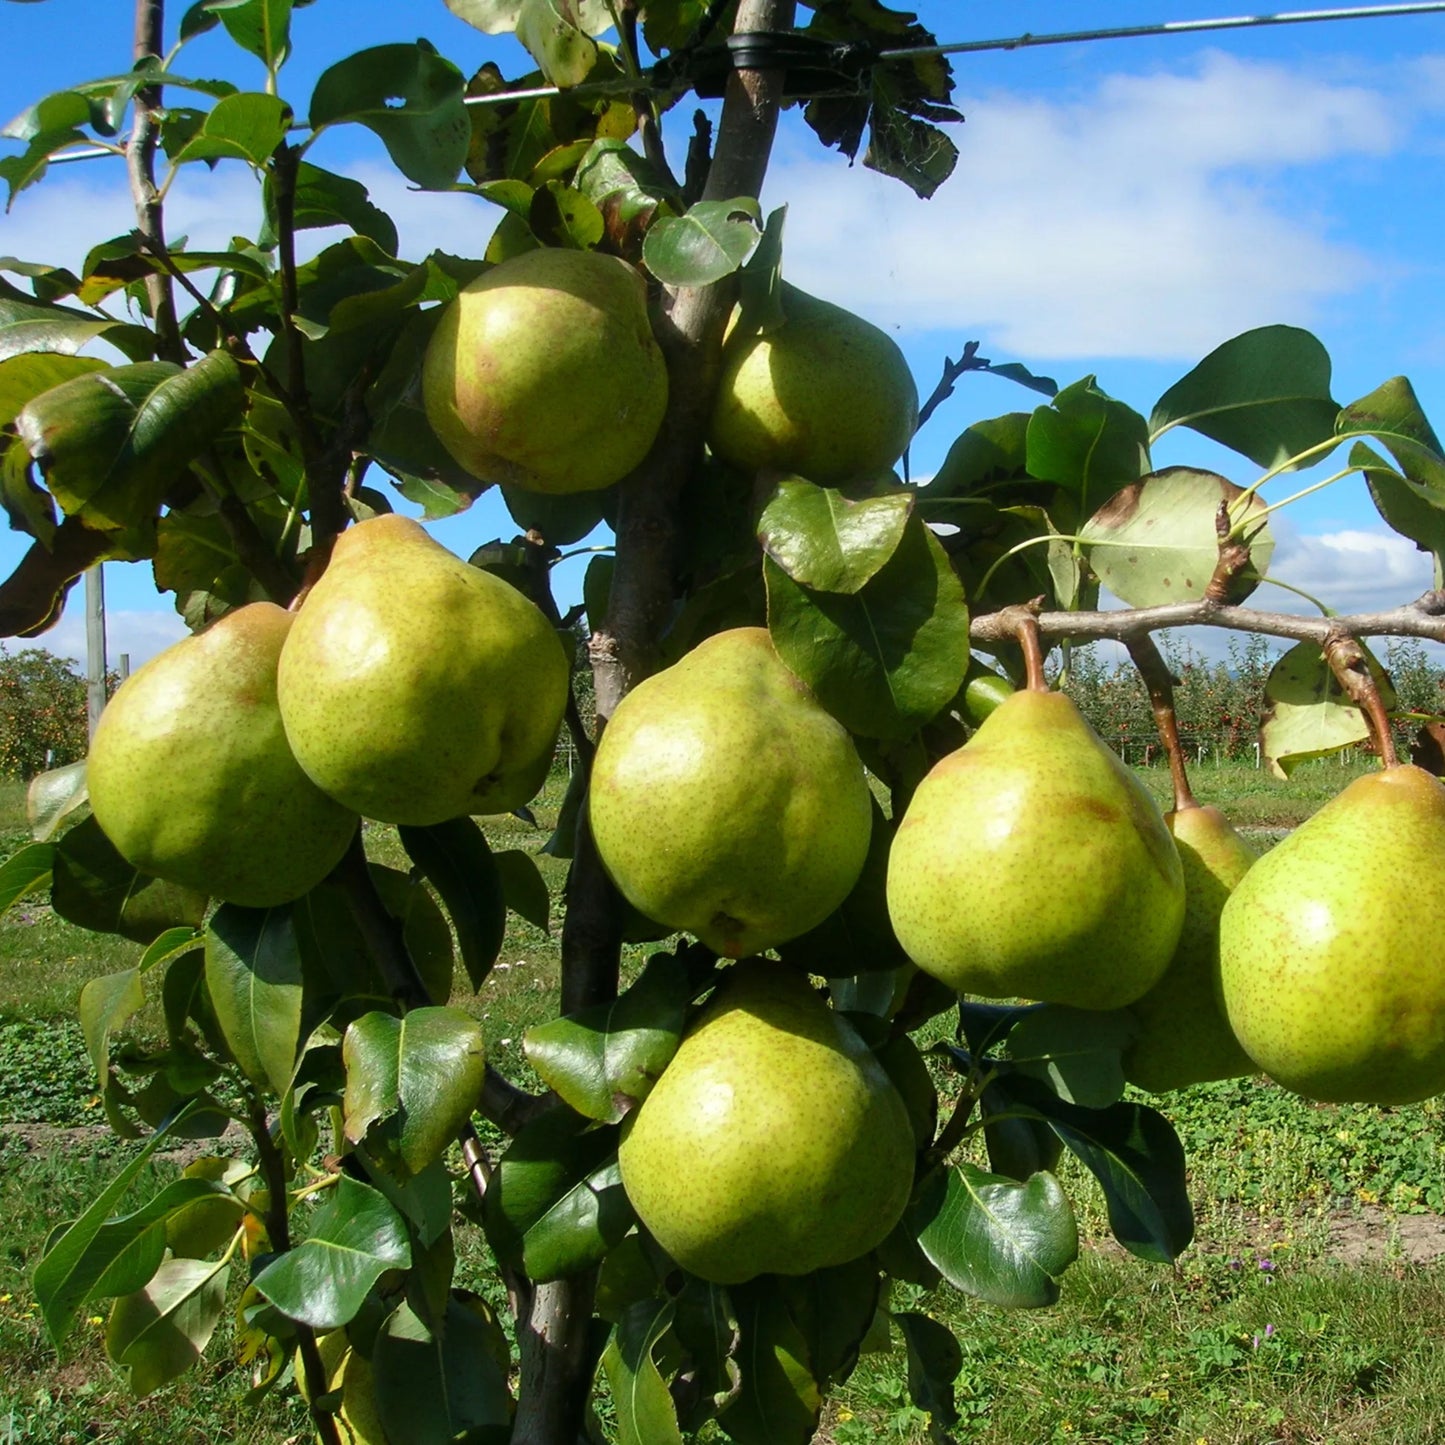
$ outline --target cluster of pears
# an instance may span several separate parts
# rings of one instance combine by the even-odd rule
[[[430,426],[459,465],[479,480],[549,494],[593,491],[620,481],[644,459],[660,428],[669,396],[667,365],[650,327],[645,279],[624,260],[597,252],[542,248],[505,259],[468,284],[442,315],[423,360],[422,397]],[[891,468],[905,450],[917,422],[917,391],[902,352],[887,334],[854,314],[786,285],[782,289],[783,323],[765,333],[744,331],[733,318],[707,439],[713,453],[736,468],[797,473],[824,485]]]
[[[341,860],[362,816],[393,823],[430,824],[461,815],[515,810],[532,797],[546,776],[567,698],[570,661],[554,629],[534,604],[509,584],[461,561],[408,518],[387,514],[359,523],[337,538],[329,566],[294,614],[267,602],[248,604],[158,655],[126,681],[101,717],[86,766],[95,819],[124,858],[140,871],[246,906],[273,907],[307,893]]]

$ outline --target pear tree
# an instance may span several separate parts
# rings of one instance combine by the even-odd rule
[[[1342,406],[1323,345],[1303,329],[1267,325],[1224,342],[1141,413],[1087,377],[1062,386],[965,344],[925,400],[888,335],[789,282],[783,217],[758,203],[780,123],[928,198],[953,171],[954,74],[925,26],[882,0],[444,0],[454,16],[522,42],[530,69],[465,72],[422,39],[332,57],[309,94],[287,94],[293,0],[137,0],[135,54],[22,112],[0,166],[13,206],[63,157],[126,165],[137,224],[94,242],[78,272],[37,257],[0,259],[0,436],[5,514],[28,548],[0,589],[0,637],[44,637],[84,570],[105,561],[145,568],[193,632],[120,688],[87,760],[35,780],[32,842],[0,866],[0,907],[39,892],[64,919],[135,944],[129,968],[85,980],[77,1001],[107,1120],[137,1151],[34,1263],[34,1293],[57,1349],[91,1311],[107,1311],[106,1350],[137,1396],[231,1351],[259,1393],[290,1392],[318,1441],[661,1445],[693,1438],[804,1445],[864,1348],[898,1350],[934,1440],[950,1439],[961,1345],[901,1288],[954,1290],[1007,1310],[1052,1305],[1080,1245],[1074,1205],[1054,1170],[1066,1150],[1101,1193],[1114,1238],[1146,1264],[1176,1260],[1194,1235],[1186,1157],[1155,1092],[1261,1069],[1316,1097],[1391,1101],[1445,1090],[1445,995],[1432,945],[1445,927],[1445,786],[1393,752],[1396,701],[1369,637],[1445,638],[1445,452],[1403,376]],[[1285,639],[1260,737],[1275,770],[1373,739],[1384,765],[1258,866],[1220,813],[1193,798],[1156,631],[1201,624]],[[1298,617],[1256,607],[1289,474],[1329,459],[1365,484],[1385,523],[1434,558],[1436,590],[1381,613]],[[496,847],[499,813],[528,820],[562,734],[579,760],[544,851],[566,862],[555,1013],[526,1031],[524,1077],[491,1055],[474,1000],[498,962],[509,913],[548,928],[553,907],[531,852]],[[1146,681],[1176,789],[1166,817],[1052,686],[1048,659],[1094,637],[1123,642]],[[401,255],[396,224],[358,181],[319,164],[313,142],[338,126],[365,128],[413,188],[472,193],[493,227],[470,254]],[[166,199],[220,168],[255,179],[258,226],[220,250],[196,250],[167,230]],[[909,480],[909,443],[970,371],[1018,382],[1018,409],[963,428],[928,481]],[[426,531],[495,488],[509,531],[459,559]],[[1159,438],[1183,427],[1237,453],[1249,484],[1151,459]],[[214,1140],[202,1163],[138,1198],[144,1162],[173,1138]],[[1367,874],[1401,937],[1374,963],[1352,900]],[[576,603],[552,584],[565,548],[604,535]],[[208,32],[233,44],[235,79],[196,78],[191,43]],[[462,1288],[455,1249],[484,1240],[492,1291]],[[147,1001],[161,1005],[165,1042],[119,1045]],[[410,867],[383,867],[368,846],[390,828]],[[586,634],[585,690],[565,650]],[[1357,1003],[1322,1016],[1322,991]]]

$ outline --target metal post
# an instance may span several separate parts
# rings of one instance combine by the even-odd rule
[[[106,701],[106,647],[103,572],[102,564],[97,564],[85,572],[86,651],[87,655],[87,705],[88,735],[93,737]]]
[[[118,670],[119,681],[123,682],[129,677],[131,669],[130,664],[130,654],[124,652],[119,655]]]

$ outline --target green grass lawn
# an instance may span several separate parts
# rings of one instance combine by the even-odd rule
[[[931,1312],[955,1328],[964,1344],[957,1441],[1012,1445],[1051,1441],[1177,1445],[1316,1445],[1445,1441],[1445,1265],[1434,1259],[1445,1235],[1445,1110],[1438,1101],[1397,1109],[1311,1105],[1256,1079],[1195,1087],[1161,1102],[1186,1142],[1199,1239],[1172,1268],[1139,1263],[1111,1244],[1094,1184],[1080,1169],[1061,1166],[1087,1242],[1054,1308],[1009,1314],[953,1293],[897,1286],[895,1304]],[[69,927],[38,902],[24,901],[0,926],[0,1367],[0,1442],[278,1442],[308,1438],[304,1413],[290,1390],[248,1406],[246,1372],[229,1358],[224,1323],[204,1365],[177,1385],[137,1403],[124,1394],[102,1352],[99,1314],[89,1317],[59,1360],[43,1336],[28,1280],[50,1229],[76,1214],[135,1148],[103,1130],[74,1004],[85,978],[130,965],[137,950]],[[554,1013],[559,979],[556,936],[513,919],[497,969],[475,996],[460,977],[452,1001],[481,1019],[494,1060],[516,1079],[529,1078],[519,1050],[523,1028]],[[1200,768],[1196,791],[1263,839],[1302,820],[1360,770],[1321,762],[1281,784],[1248,767]],[[909,1404],[902,1354],[869,1354],[828,1406],[820,1441],[925,1443],[927,1419]],[[494,847],[538,848],[556,815],[562,781],[554,779],[536,807],[539,829],[514,820],[487,825]],[[487,1277],[487,1252],[476,1228],[458,1224],[460,1273],[478,1288]],[[0,788],[0,854],[25,841],[22,793]],[[377,827],[367,841],[378,860],[406,866],[393,832]],[[567,865],[544,856],[538,860],[556,896]],[[161,1159],[137,1188],[144,1192],[179,1166]],[[1164,799],[1168,773],[1153,768],[1145,780]],[[1358,1262],[1367,1234],[1374,1253]]]

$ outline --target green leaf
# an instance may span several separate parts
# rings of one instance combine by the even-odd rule
[[[258,1290],[288,1317],[319,1330],[334,1329],[354,1319],[372,1288],[387,1270],[410,1268],[411,1250],[404,1220],[378,1191],[343,1174],[329,1199],[317,1212],[310,1232],[304,1241],[268,1264],[253,1280]]]
[[[682,1033],[693,988],[686,966],[674,955],[654,953],[640,977],[619,998],[527,1029],[524,1034],[524,1052],[540,1079],[578,1113],[603,1122],[616,1123],[645,1098],[675,1052]]]
[[[520,1131],[500,1160],[482,1207],[487,1236],[498,1257],[539,1282],[578,1273],[597,1264],[631,1227],[635,1217],[621,1185],[616,1162],[617,1130],[610,1127],[597,1128],[570,1110],[559,1108],[541,1116]]]
[[[296,230],[325,228],[335,225],[346,225],[359,235],[369,238],[386,253],[394,256],[399,248],[395,224],[388,215],[370,201],[368,188],[360,182],[324,169],[307,161],[298,164],[295,183],[293,224]],[[274,213],[274,177],[268,172],[265,182],[264,208],[268,223],[259,240],[262,245],[274,244],[277,238],[269,222]]]
[[[92,527],[127,528],[151,518],[185,466],[241,416],[245,394],[238,365],[226,352],[214,352],[185,370],[165,362],[141,363],[70,379],[27,403],[16,419],[16,429],[41,467],[48,486],[67,515],[80,515]]]
[[[225,158],[240,159],[258,168],[264,167],[276,149],[285,138],[291,115],[290,108],[276,96],[259,93],[241,93],[221,99],[208,113],[200,129],[173,158],[176,162],[211,161]]]
[[[1311,333],[1290,326],[1273,325],[1250,330],[1222,344],[1162,395],[1148,422],[1151,442],[1174,426],[1187,426],[1240,453],[1262,467],[1273,468],[1332,436],[1339,407],[1330,396],[1331,362],[1326,350]]]
[[[1078,1237],[1073,1211],[1055,1176],[1041,1172],[1024,1182],[993,1175],[964,1160],[935,1176],[911,1205],[906,1219],[926,1257],[955,1287],[1003,1308],[1040,1308],[1056,1302],[1059,1292],[1058,1279],[1077,1257]]]
[[[967,609],[961,587],[936,539],[915,515],[892,556],[858,592],[851,594],[813,592],[796,584],[770,557],[764,564],[768,598],[768,625],[775,646],[785,663],[811,688],[823,705],[851,731],[866,737],[904,738],[935,716],[959,692],[969,656]]]
[[[596,206],[614,243],[626,252],[659,211],[669,215],[674,211],[672,191],[667,181],[648,160],[620,139],[605,137],[594,141],[577,166],[574,183],[578,190]]]
[[[224,1308],[229,1265],[186,1259],[171,1259],[162,1264],[145,1288],[116,1300],[106,1326],[106,1352],[121,1372],[133,1397],[142,1398],[184,1373],[199,1361]]]
[[[533,855],[520,849],[510,849],[493,855],[493,860],[500,876],[507,908],[545,933],[550,932],[550,896],[547,886]]]
[[[473,1439],[471,1432],[502,1431],[511,1425],[511,1407],[506,1378],[491,1350],[493,1325],[487,1318],[451,1296],[440,1328],[433,1329],[405,1302],[389,1315],[376,1335],[371,1358],[373,1387],[377,1413],[388,1438],[414,1445],[448,1445],[459,1437]]]
[[[1033,478],[1058,484],[1077,497],[1081,512],[1088,515],[1118,490],[1149,471],[1148,428],[1143,416],[1098,389],[1091,375],[1058,392],[1051,406],[1039,406],[1030,417],[1027,433],[1027,471]]]
[[[345,1132],[353,1142],[361,1142],[373,1123],[397,1116],[397,1143],[404,1166],[415,1175],[445,1150],[478,1103],[485,1071],[484,1038],[479,1024],[458,1010],[442,1007],[413,1008],[403,1018],[372,1011],[348,1027],[342,1045],[346,1069]]]
[[[1103,1190],[1111,1229],[1119,1243],[1139,1258],[1168,1264],[1187,1248],[1193,1237],[1193,1215],[1187,1189],[1185,1155],[1178,1137],[1165,1117],[1149,1107],[1122,1101],[1105,1109],[1088,1109],[1064,1102],[1033,1080],[1012,1076],[1004,1081],[1016,1107],[1040,1115],[1095,1176]]]
[[[103,833],[93,816],[71,828],[55,847],[51,904],[62,918],[92,931],[114,933],[147,946],[170,927],[200,925],[208,902],[204,894],[143,875],[123,859]]]
[[[0,363],[0,426],[10,426],[23,407],[31,400],[63,382],[78,376],[109,369],[109,363],[92,357],[73,356],[54,352],[24,352]]]
[[[1125,1082],[1120,1059],[1137,1032],[1137,1024],[1127,1009],[1098,1013],[1055,1004],[1045,1004],[1027,1011],[1007,1035],[1007,1054],[1016,1069],[1047,1084],[1065,1101],[1093,1108],[1107,1107],[1123,1095]]]
[[[75,763],[41,773],[32,778],[27,788],[26,811],[32,837],[39,842],[46,842],[52,838],[66,819],[89,802],[85,758]]]
[[[221,0],[211,6],[235,43],[257,57],[272,71],[278,70],[288,57],[290,49],[289,24],[294,0]]]
[[[820,1382],[839,1382],[848,1378],[855,1366],[863,1342],[876,1317],[882,1291],[882,1276],[877,1262],[871,1254],[845,1264],[823,1268],[806,1275],[780,1279],[780,1292],[789,1314],[805,1342],[811,1375]]]
[[[357,52],[324,71],[312,95],[309,117],[313,128],[350,121],[365,125],[381,139],[396,166],[410,180],[427,189],[445,189],[453,184],[466,159],[471,139],[471,122],[462,101],[465,87],[463,74],[423,40],[410,44],[383,45]]]
[[[950,1329],[927,1315],[911,1311],[893,1312],[892,1318],[902,1331],[906,1347],[909,1396],[915,1406],[929,1413],[934,1430],[948,1430],[958,1423],[960,1418],[954,1402],[954,1385],[963,1367],[963,1354],[958,1341]]]
[[[203,942],[204,935],[200,929],[184,926],[166,930],[147,947],[137,968],[138,974],[143,975],[158,965],[175,959]]]
[[[155,1130],[115,1178],[96,1196],[82,1216],[67,1228],[51,1236],[33,1277],[34,1293],[52,1342],[57,1348],[63,1343],[76,1317],[113,1256],[106,1244],[95,1244],[115,1208],[175,1126],[182,1123],[192,1107],[188,1105]]]
[[[126,350],[133,347],[148,348],[154,344],[151,335],[145,328],[96,317],[90,313],[37,301],[0,279],[0,360],[31,352],[74,353],[93,339],[106,339]]]
[[[471,818],[460,818],[425,827],[404,825],[397,829],[403,846],[412,861],[436,889],[452,919],[462,960],[475,990],[480,988],[500,953],[506,927],[506,904],[501,875],[482,831]]]
[[[79,1020],[100,1086],[104,1088],[110,1074],[110,1034],[120,1028],[144,1006],[146,1000],[139,969],[131,968],[120,972],[91,979],[82,987],[79,1002]]]
[[[1268,769],[1277,777],[1286,779],[1297,765],[1308,760],[1328,756],[1369,739],[1371,733],[1364,712],[1350,700],[1318,645],[1306,642],[1295,645],[1275,662],[1266,680],[1260,741]],[[1370,670],[1387,709],[1397,706],[1396,696],[1383,669],[1366,648]]]
[[[682,1437],[672,1396],[654,1358],[656,1347],[671,1325],[675,1307],[666,1299],[644,1299],[623,1310],[601,1359],[616,1413],[618,1445],[682,1445]]]
[[[1220,558],[1217,518],[1221,506],[1228,506],[1231,525],[1249,545],[1249,565],[1232,577],[1229,602],[1241,602],[1254,591],[1273,554],[1274,540],[1265,516],[1265,504],[1256,492],[1243,502],[1244,490],[1216,473],[1180,466],[1156,471],[1116,492],[1082,528],[1084,554],[1101,582],[1130,607],[1146,607],[1203,598]]]
[[[761,236],[761,211],[755,199],[742,197],[729,201],[706,201],[695,203],[681,216],[660,217],[648,230],[643,247],[643,261],[649,271],[663,284],[678,286],[703,286],[724,278],[740,268],[757,245]]]
[[[806,1342],[780,1296],[778,1277],[764,1276],[731,1290],[741,1336],[736,1355],[742,1382],[739,1393],[718,1415],[717,1424],[738,1445],[806,1445],[813,1437],[821,1413],[822,1395],[808,1362]]]
[[[1445,496],[1411,479],[1390,466],[1378,453],[1364,443],[1356,442],[1349,454],[1349,464],[1362,472],[1372,499],[1381,516],[1393,530],[1415,542],[1417,547],[1430,553],[1433,561],[1433,587],[1445,587]]]
[[[761,513],[757,532],[767,555],[799,585],[817,591],[855,594],[875,576],[897,550],[913,510],[914,496],[903,492],[851,501],[835,488],[819,486],[802,479],[783,480]]]
[[[1030,413],[1016,412],[972,424],[953,442],[938,473],[919,491],[922,498],[930,499],[969,495],[991,484],[1023,477],[1027,474],[1027,439],[1031,421]],[[951,519],[955,512],[939,508],[932,516]]]
[[[215,1015],[233,1057],[252,1082],[283,1097],[290,1086],[300,1048],[303,999],[302,965],[291,909],[252,909],[224,903],[209,920],[206,933],[205,978]]]
[[[55,845],[44,842],[27,844],[0,865],[0,916],[8,911],[19,899],[36,890],[50,885],[55,849]]]

